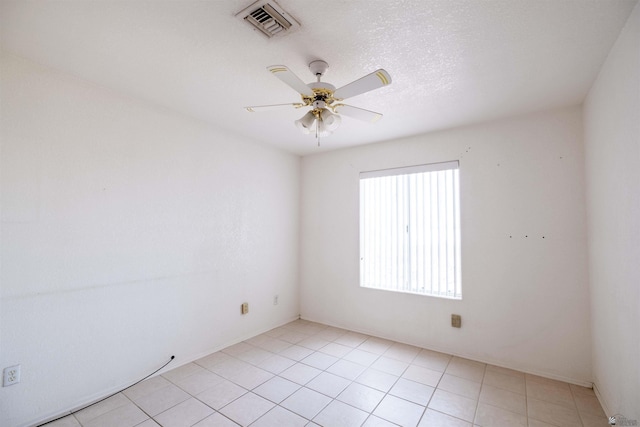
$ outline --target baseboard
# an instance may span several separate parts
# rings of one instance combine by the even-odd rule
[[[313,319],[301,316],[301,319],[352,331],[381,338],[435,351],[460,357],[509,369],[515,370],[526,373],[585,387],[589,388],[593,387],[593,382],[563,376],[551,373],[524,368],[520,366],[514,366],[506,364],[500,361],[478,358],[476,356],[455,351],[451,351],[451,349],[441,348],[436,346],[426,347],[420,344],[409,342],[398,341],[397,338],[385,336],[372,331],[355,329],[348,327],[332,324],[328,322]]]
[[[600,389],[597,384],[599,384],[598,383],[597,379],[594,379],[593,388],[595,394],[603,410],[607,416],[612,416],[612,410],[611,412],[609,408],[610,408],[607,404],[606,400],[602,394],[601,395]]]
[[[29,422],[16,426],[18,427],[34,427],[71,414],[87,407],[113,394],[115,394],[131,386],[134,382],[129,382],[124,384],[94,394],[87,398],[82,399],[70,405],[67,410],[53,412]],[[193,362],[212,353],[219,351],[227,347],[238,343],[273,329],[284,325],[300,318],[301,316],[297,315],[287,320],[267,328],[254,331],[230,342],[228,342],[192,356],[185,357],[181,359],[179,364],[170,364],[158,372],[153,374],[150,378],[160,375],[165,372]]]
[[[96,393],[87,398],[79,400],[69,406],[69,408],[63,411],[59,411],[53,412],[39,418],[37,418],[33,421],[21,424],[17,427],[35,427],[69,415],[85,408],[111,395],[116,393],[125,388],[129,387],[132,384],[123,385],[114,387],[102,392]]]
[[[285,325],[293,321],[300,319],[300,315],[297,315],[287,320],[267,328],[263,328],[244,335],[238,339],[233,340],[214,347],[199,353],[194,356],[191,356],[181,359],[180,363],[164,369],[160,371],[154,376],[163,374],[165,372],[193,362],[202,358],[208,355],[219,351],[230,346],[234,345],[278,327]]]

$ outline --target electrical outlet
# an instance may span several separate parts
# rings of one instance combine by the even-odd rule
[[[451,323],[452,327],[461,328],[461,316],[456,314],[452,314],[451,317]]]
[[[273,298],[273,305],[278,305],[278,301],[279,297],[280,296],[276,295]]]
[[[243,303],[241,306],[241,314],[247,314],[249,310],[249,308],[248,303]]]
[[[3,372],[3,387],[5,387],[16,384],[20,382],[20,369],[21,365],[16,365],[9,367],[5,368]]]

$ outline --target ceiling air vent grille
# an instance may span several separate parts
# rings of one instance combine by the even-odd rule
[[[273,0],[259,0],[235,15],[242,19],[260,32],[269,38],[286,34],[299,27],[301,25],[291,15],[286,12]]]

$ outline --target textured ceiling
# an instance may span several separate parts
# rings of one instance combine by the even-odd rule
[[[233,16],[253,0],[171,1],[2,1],[0,8],[1,41],[3,49],[108,88],[209,122],[217,127],[300,155],[391,139],[528,112],[580,103],[584,98],[616,38],[637,0],[414,0],[392,1],[364,0],[278,0],[279,5],[301,22],[301,28],[283,37],[267,39]],[[392,85],[348,100],[348,104],[384,113],[383,119],[372,125],[345,117],[340,128],[317,147],[314,137],[301,134],[292,123],[305,112],[289,109],[259,113],[247,113],[242,106],[299,102],[298,95],[265,70],[268,65],[285,64],[307,83],[315,80],[306,65],[317,58],[327,61],[330,67],[323,80],[339,87],[380,67],[392,74]]]

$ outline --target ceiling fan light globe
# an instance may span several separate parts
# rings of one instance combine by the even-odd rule
[[[326,137],[332,134],[332,132],[322,120],[319,120],[317,126],[317,133],[319,137]]]
[[[310,134],[311,130],[311,126],[306,126],[301,120],[297,120],[294,122],[297,128],[304,134]]]
[[[320,114],[321,118],[324,125],[328,131],[334,131],[340,126],[341,122],[341,118],[339,115],[331,113],[327,108]]]
[[[301,120],[298,120],[294,122],[296,126],[302,133],[307,135],[310,134],[310,130],[308,128],[304,127],[300,121]]]
[[[305,134],[309,134],[313,126],[316,119],[315,115],[310,111],[309,111],[300,119],[294,122],[297,127]]]

